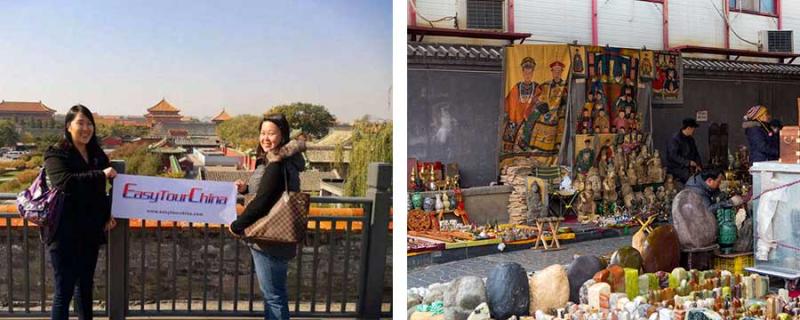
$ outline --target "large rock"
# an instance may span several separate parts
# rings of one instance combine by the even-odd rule
[[[564,307],[569,300],[570,288],[567,273],[564,267],[557,263],[537,272],[529,278],[530,292],[530,306],[529,310],[530,314],[535,314],[538,309],[546,313],[553,314],[552,310]]]
[[[636,249],[631,246],[625,246],[620,248],[612,254],[610,260],[610,264],[614,264],[622,266],[624,268],[629,268],[639,270],[641,269],[642,262],[642,258],[640,252]]]
[[[669,272],[680,265],[680,244],[678,234],[671,225],[664,225],[655,229],[647,238],[644,245],[644,250],[642,255],[643,259],[643,268],[645,273],[653,273],[660,271]]]
[[[590,308],[601,309],[601,296],[605,295],[606,296],[610,296],[611,292],[611,287],[607,283],[601,282],[602,283],[597,283],[588,288],[588,300]]]
[[[624,270],[621,266],[612,264],[607,269],[609,272],[609,279],[608,283],[610,284],[612,292],[616,292],[623,293],[625,292],[625,274]]]
[[[444,293],[448,288],[450,284],[433,283],[428,288],[428,292],[425,296],[423,300],[422,304],[430,305],[437,301],[444,301]]]
[[[597,256],[580,256],[575,258],[568,268],[567,273],[570,289],[569,300],[575,303],[580,303],[580,288],[587,280],[592,279],[593,275],[605,267]]]
[[[456,279],[451,283],[448,290],[444,294],[445,319],[466,320],[479,304],[487,302],[486,290],[482,279],[474,276],[469,276]]]
[[[672,205],[672,220],[681,246],[690,249],[699,249],[708,247],[715,244],[717,235],[717,223],[715,213],[709,212],[707,208],[703,203],[704,199],[696,193],[688,189],[684,189],[675,196]],[[642,254],[646,255],[643,249]]]
[[[530,295],[526,272],[519,264],[511,262],[500,264],[491,270],[486,282],[486,291],[492,318],[497,319],[507,319],[513,315],[522,316],[527,315],[529,311],[529,303]]]

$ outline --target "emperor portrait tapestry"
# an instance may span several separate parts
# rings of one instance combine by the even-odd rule
[[[568,80],[572,57],[568,45],[516,45],[506,49],[505,70],[505,96],[501,136],[502,143],[500,157],[500,168],[522,162],[543,167],[557,165],[560,147],[564,138],[565,118],[567,111]]]

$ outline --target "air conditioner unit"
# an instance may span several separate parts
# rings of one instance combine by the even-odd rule
[[[759,32],[759,51],[766,52],[793,53],[793,30],[763,30]]]
[[[467,28],[472,29],[497,30],[502,30],[504,21],[504,0],[466,0],[467,17],[466,20]]]

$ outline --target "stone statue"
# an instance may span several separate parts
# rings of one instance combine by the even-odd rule
[[[542,212],[547,212],[541,209],[544,207],[542,202],[541,193],[539,189],[539,185],[534,181],[531,185],[527,195],[527,204],[528,210],[526,218],[527,225],[532,225],[535,223],[535,219],[542,217]]]
[[[597,168],[592,167],[589,171],[587,178],[587,184],[591,186],[592,190],[598,191],[593,194],[594,196],[594,200],[599,200],[601,196],[602,181],[598,173]]]
[[[625,169],[627,164],[626,161],[625,156],[621,147],[617,146],[613,160],[614,164],[614,167],[618,170],[624,170],[624,167]],[[620,175],[619,172],[618,175]]]

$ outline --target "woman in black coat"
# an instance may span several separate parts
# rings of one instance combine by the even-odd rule
[[[772,126],[770,122],[771,116],[768,110],[765,106],[758,105],[752,107],[746,112],[742,126],[749,143],[750,157],[751,163],[756,162],[778,160],[779,156],[779,133]]]
[[[48,247],[54,272],[55,288],[51,319],[57,320],[68,319],[69,306],[74,293],[76,293],[77,311],[80,319],[92,319],[92,302],[93,278],[100,246],[106,242],[106,232],[115,226],[115,221],[110,215],[110,200],[106,191],[106,180],[116,177],[116,171],[109,166],[109,160],[99,145],[95,132],[95,123],[90,110],[81,104],[72,107],[66,115],[64,135],[59,143],[48,148],[44,155],[45,169],[51,184],[63,190],[65,195],[62,212],[54,235],[47,240]]]
[[[289,143],[289,124],[284,115],[278,114],[265,117],[260,124],[259,145],[257,149],[258,165],[247,185],[242,181],[235,181],[240,193],[254,193],[255,195],[247,204],[241,215],[229,226],[233,234],[242,235],[245,229],[267,214],[279,199],[288,186],[289,191],[300,191],[299,172],[303,170],[305,162],[300,152],[304,149],[304,144]],[[249,243],[254,261],[255,269],[264,298],[265,319],[289,319],[287,283],[288,261],[296,255],[297,248],[296,244]]]

